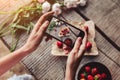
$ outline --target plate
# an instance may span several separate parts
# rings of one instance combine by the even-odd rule
[[[81,29],[85,27],[83,26],[88,26],[89,30],[88,35],[88,41],[92,43],[92,47],[90,51],[85,51],[85,54],[83,55],[88,56],[97,56],[98,55],[98,51],[97,46],[95,42],[95,27],[94,22],[90,20],[90,21],[83,22],[85,23],[80,25],[80,22],[72,22],[70,23],[78,28],[82,28]],[[56,44],[57,41],[55,41],[52,45],[52,50],[51,51],[52,55],[57,56],[67,56],[70,54],[68,53],[66,54],[65,50],[58,48]]]

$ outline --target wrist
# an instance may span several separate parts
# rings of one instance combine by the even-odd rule
[[[77,69],[72,67],[72,66],[67,65],[66,68],[65,80],[75,80],[75,76],[76,72]]]
[[[19,49],[17,51],[27,55],[27,54],[31,53],[30,49],[28,48],[30,47],[24,46]]]

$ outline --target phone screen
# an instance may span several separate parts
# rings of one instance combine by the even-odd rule
[[[58,18],[58,17],[53,16],[53,17],[46,31],[47,34],[58,40],[62,42],[70,47],[73,47],[75,42],[77,38],[78,37],[82,37],[83,39],[84,35],[84,32],[78,28],[77,28],[74,26],[63,20]]]

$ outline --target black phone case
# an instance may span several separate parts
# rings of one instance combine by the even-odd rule
[[[55,16],[53,16],[49,26],[48,27],[46,31],[47,35],[49,35],[55,39],[62,42],[70,47],[73,47],[75,42],[77,38],[78,37],[82,37],[83,39],[84,35],[84,31],[83,31],[80,29],[65,21]],[[61,29],[65,28],[69,29],[69,34],[71,34],[66,36],[60,37],[59,34],[61,30]],[[72,40],[72,44],[70,45],[66,44],[65,41],[67,39],[71,39]]]

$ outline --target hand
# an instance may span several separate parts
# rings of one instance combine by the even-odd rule
[[[74,48],[72,50],[69,55],[67,60],[66,71],[66,75],[65,80],[74,80],[75,74],[81,60],[83,55],[84,55],[86,43],[87,41],[87,35],[85,30],[84,33],[85,31],[85,35],[82,41],[82,38],[80,37],[76,40]]]
[[[81,37],[77,37],[79,38],[76,40],[74,48],[73,48],[68,57],[67,61],[67,65],[68,65],[72,68],[76,68],[79,64],[82,57],[84,53],[87,40],[87,36],[85,31],[85,35],[83,39],[83,41]]]
[[[49,24],[49,21],[46,20],[53,14],[53,12],[49,12],[45,14],[40,17],[40,18],[34,27],[26,43],[22,48],[23,49],[27,51],[29,53],[35,50],[38,46],[42,40],[43,37],[45,33],[45,31]]]

